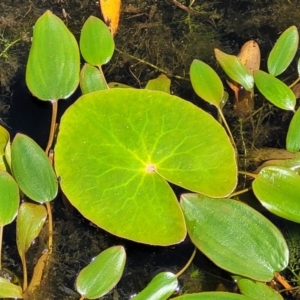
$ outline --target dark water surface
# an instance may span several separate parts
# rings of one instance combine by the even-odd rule
[[[262,66],[265,66],[267,55],[280,33],[290,25],[300,26],[299,1],[253,1],[195,1],[192,7],[205,15],[209,21],[196,17],[192,17],[166,0],[123,0],[121,21],[119,30],[115,40],[117,50],[112,60],[104,69],[108,81],[115,81],[138,87],[144,87],[147,81],[156,77],[160,74],[158,70],[129,56],[130,55],[163,69],[169,76],[176,75],[172,80],[172,92],[203,107],[208,108],[194,93],[188,80],[189,67],[193,59],[197,58],[208,62],[221,73],[213,57],[213,50],[216,46],[226,52],[236,54],[243,43],[250,39],[255,39],[260,45],[262,52]],[[124,275],[117,288],[102,299],[128,299],[143,288],[159,269],[164,269],[176,272],[184,265],[194,249],[189,239],[179,245],[165,248],[142,245],[116,238],[94,226],[63,204],[61,195],[53,204],[54,216],[54,251],[46,278],[37,294],[35,299],[80,299],[75,293],[74,284],[78,272],[92,260],[99,252],[112,245],[121,244],[125,246],[128,258]],[[8,44],[17,39],[22,39],[0,57],[0,117],[13,137],[18,132],[24,133],[35,139],[44,149],[47,143],[51,111],[50,104],[36,99],[29,93],[25,83],[25,67],[34,22],[48,8],[63,19],[78,39],[83,22],[92,14],[100,18],[99,3],[89,0],[68,0],[20,1],[0,0],[0,54]],[[200,268],[200,274],[193,283],[189,274],[180,283],[185,286],[192,282],[190,289],[214,290],[223,288],[227,290],[233,289],[229,275],[220,270],[199,252],[194,262],[196,268]],[[283,115],[275,109],[270,117],[264,118],[258,135],[249,142],[256,147],[272,146],[280,148],[284,147],[284,130],[277,127],[282,125]],[[4,230],[4,242],[3,265],[21,276],[21,269],[14,241],[14,223]],[[33,246],[28,256],[32,267],[45,242],[41,236]],[[59,101],[59,116],[80,95],[79,90],[71,99]],[[231,127],[236,130],[238,122],[231,112],[232,106],[230,100],[226,107],[228,118],[232,120]],[[295,76],[295,69],[291,68],[290,73]],[[189,5],[188,1],[180,1],[185,5]],[[286,125],[291,117],[286,116]]]

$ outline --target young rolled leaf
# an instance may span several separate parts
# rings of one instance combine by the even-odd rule
[[[162,74],[155,78],[156,79],[149,80],[145,88],[151,90],[155,90],[165,92],[169,94],[170,94],[170,91],[171,81],[166,75]]]
[[[270,281],[273,277],[275,272],[283,270],[288,265],[289,253],[285,240],[279,230],[267,219],[252,208],[240,202],[229,199],[212,199],[199,194],[183,194],[180,201],[185,217],[189,235],[196,246],[218,266],[232,273],[240,275],[261,281]]]
[[[0,298],[5,298],[23,299],[22,292],[22,288],[10,282],[6,279],[2,277],[0,277]]]
[[[11,151],[12,155],[12,169],[13,175],[23,193],[31,199],[40,203],[51,201],[56,197],[58,189],[58,183],[52,166],[44,151],[41,149],[37,143],[27,136],[22,134],[17,134],[12,143],[12,147]]]
[[[299,151],[300,147],[300,108],[298,108],[291,121],[288,129],[286,141],[286,146],[287,150],[291,152],[295,152]]]
[[[5,171],[0,170],[0,207],[1,205],[0,214],[0,226],[4,226],[12,222],[15,218],[16,217],[19,204],[19,188],[17,184],[13,178]]]
[[[113,38],[109,30],[103,21],[91,15],[86,21],[83,26],[81,33],[80,40],[80,50],[83,57],[85,61],[91,65],[100,67],[108,62],[111,58],[113,54],[115,45]]]
[[[169,272],[163,272],[156,275],[147,286],[147,287],[140,292],[137,296],[133,297],[134,300],[146,300],[144,299],[151,300],[162,300],[169,299],[169,298],[174,292],[178,286],[178,281],[176,277],[173,273]]]
[[[227,54],[218,49],[215,49],[214,51],[217,60],[226,74],[228,75],[228,77],[242,86],[247,90],[249,91],[253,88],[254,82],[253,77],[250,72],[241,62],[237,56]]]
[[[101,252],[98,256],[94,258],[90,264],[80,271],[76,281],[76,288],[79,293],[83,296],[88,299],[95,299],[100,297],[108,293],[118,282],[122,276],[125,265],[126,260],[126,256],[125,249],[121,246],[113,246]]]
[[[178,297],[172,298],[174,300],[253,300],[253,299],[242,295],[226,292],[203,292],[199,293],[182,295]]]
[[[255,83],[257,87],[263,96],[273,104],[278,107],[285,110],[294,110],[296,103],[296,99],[294,94],[290,88],[284,83],[280,80],[265,72],[259,70],[254,72],[254,77]]]
[[[262,169],[255,179],[252,184],[253,190],[255,195],[265,208],[271,212],[279,216],[292,221],[300,223],[300,213],[299,215],[300,207],[300,178],[298,174],[288,168],[276,166],[269,166]]]
[[[182,187],[218,197],[228,195],[235,188],[237,177],[235,152],[223,127],[211,116],[187,101],[160,91],[125,89],[109,89],[84,95],[65,113],[61,121],[59,134],[55,149],[55,167],[57,174],[61,179],[61,187],[73,205],[87,218],[102,228],[116,235],[140,242],[159,245],[169,245],[182,241],[187,234],[183,216],[176,197],[167,180]],[[72,148],[75,142],[77,151]]]
[[[99,69],[98,67],[92,66],[86,63],[83,67],[80,73],[80,87],[83,94],[87,94],[88,93],[105,89],[109,89],[105,78],[101,68]]]
[[[242,294],[251,298],[251,299],[258,300],[264,299],[273,300],[283,300],[282,296],[280,294],[265,283],[261,282],[256,282],[250,279],[238,276],[233,276],[234,279],[237,283],[239,289]]]
[[[195,59],[192,63],[190,69],[190,76],[192,85],[197,95],[209,103],[214,105],[220,108],[223,97],[224,92],[224,88],[222,82],[220,78],[217,74],[210,66],[203,62]]]
[[[295,55],[298,48],[299,37],[297,28],[295,26],[291,26],[282,33],[276,42],[270,53],[268,58],[267,65],[269,73],[273,76],[277,76],[281,74],[281,73],[285,71],[292,61]]]
[[[47,216],[46,208],[42,205],[23,202],[21,205],[18,212],[17,221],[17,246],[20,257],[23,259],[25,258],[25,254],[34,239],[39,235],[40,231],[43,226]]]
[[[33,34],[33,40],[30,51],[26,68],[26,82],[28,87],[32,94],[41,100],[48,100],[55,101],[59,99],[66,99],[74,92],[77,87],[79,82],[80,56],[77,42],[75,38],[65,25],[61,19],[53,15],[51,11],[47,10],[37,21],[34,27]]]

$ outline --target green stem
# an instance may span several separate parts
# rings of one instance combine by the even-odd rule
[[[53,101],[52,104],[52,113],[50,129],[49,137],[46,149],[45,152],[47,156],[48,154],[50,149],[53,143],[55,131],[56,123],[57,113],[58,105],[58,101]]]
[[[4,56],[9,49],[10,48],[15,44],[21,40],[21,38],[18,39],[8,44],[5,48],[0,54],[0,57]]]
[[[121,54],[123,54],[135,60],[151,67],[157,70],[162,73],[166,74],[169,77],[171,77],[183,80],[190,81],[190,80],[184,77],[182,77],[178,75],[174,75],[167,72],[166,70],[162,69],[151,63],[142,59],[136,57],[127,53],[116,48],[114,49],[119,52]]]
[[[193,260],[196,254],[196,250],[198,249],[194,248],[193,252],[190,258],[186,264],[176,275],[177,278],[185,272],[188,267],[189,267]]]

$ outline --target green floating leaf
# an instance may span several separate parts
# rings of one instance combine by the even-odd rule
[[[29,89],[36,97],[42,100],[49,100],[54,101],[67,98],[74,92],[77,87],[79,82],[80,56],[77,42],[75,38],[65,25],[62,20],[55,16],[48,10],[38,19],[34,27],[33,36],[33,40],[29,55],[26,70],[26,82]]]
[[[299,57],[297,64],[297,68],[298,76],[300,76],[300,59]]]
[[[13,178],[5,171],[0,170],[0,192],[1,190],[0,197],[1,208],[0,211],[0,226],[4,226],[12,222],[15,218],[16,217],[19,204],[19,188],[17,184]]]
[[[177,276],[172,273],[168,272],[164,272],[157,274],[151,281],[144,290],[143,290],[136,296],[131,299],[138,300],[162,300],[169,299],[169,298],[174,292],[178,286],[178,281],[176,277]]]
[[[22,288],[10,282],[4,278],[0,277],[0,298],[15,298],[13,299],[19,298],[23,299],[22,292]]]
[[[18,212],[17,221],[17,247],[21,258],[23,259],[25,258],[25,254],[34,239],[38,236],[40,231],[43,226],[47,216],[46,208],[42,205],[23,202],[21,205]]]
[[[267,219],[250,207],[240,202],[229,199],[214,199],[196,194],[183,194],[181,197],[181,206],[184,213],[189,234],[194,244],[218,266],[232,273],[240,275],[261,281],[270,281],[273,277],[275,272],[283,270],[288,265],[289,252],[285,241],[279,230]]]
[[[11,152],[12,152],[12,169],[13,175],[19,186],[26,196],[33,200],[41,203],[51,201],[56,197],[58,190],[58,183],[52,166],[48,158],[44,152],[35,141],[23,134],[17,134],[13,140]]]
[[[254,83],[253,77],[250,72],[241,62],[236,56],[227,54],[218,49],[215,49],[215,55],[217,60],[229,78],[243,86],[246,90],[250,91],[253,87]]]
[[[118,282],[122,276],[126,260],[126,254],[124,248],[121,246],[115,246],[107,249],[102,252],[96,257],[92,261],[88,266],[81,270],[77,278],[76,283],[76,288],[79,293],[83,296],[88,299],[95,299],[100,297],[108,293]]]
[[[295,26],[291,26],[283,32],[280,36],[272,49],[268,58],[267,64],[268,70],[271,75],[276,76],[280,75],[281,73],[285,71],[292,61],[297,51],[298,47],[299,37],[297,28]]]
[[[300,108],[298,108],[291,121],[289,126],[286,141],[286,146],[287,150],[291,152],[295,152],[299,151],[300,147]]]
[[[155,78],[156,79],[149,80],[145,88],[151,90],[155,90],[165,92],[169,94],[170,94],[170,91],[171,81],[166,75],[162,74]]]
[[[80,75],[80,87],[83,94],[87,94],[88,93],[105,89],[108,89],[108,86],[106,80],[102,71],[102,69],[97,68],[99,67],[92,66],[86,63],[82,69]]]
[[[184,219],[176,197],[166,180],[190,190],[196,191],[216,197],[226,196],[232,192],[237,183],[237,170],[234,150],[223,127],[207,113],[188,102],[163,92],[146,90],[124,89],[111,89],[84,95],[67,110],[62,119],[55,151],[55,166],[57,174],[61,179],[61,187],[73,205],[87,218],[104,229],[118,236],[149,244],[168,245],[180,242],[186,235]]]
[[[289,110],[294,110],[296,104],[296,100],[295,95],[289,87],[284,83],[280,80],[265,72],[259,70],[254,72],[254,78],[256,86],[266,99],[276,106],[282,109]]]
[[[242,295],[226,292],[201,292],[203,293],[188,294],[173,298],[171,299],[178,300],[253,300],[253,299]]]
[[[0,124],[0,170],[7,170],[7,164],[5,156],[7,144],[9,144],[10,140],[10,136],[8,131],[2,126]]]
[[[113,54],[115,45],[112,35],[104,22],[98,18],[91,16],[86,20],[83,26],[81,33],[80,40],[80,50],[83,57],[90,65],[99,66],[107,63],[111,58]]]
[[[265,208],[277,215],[286,219],[300,223],[300,178],[298,174],[288,168],[275,166],[270,166],[262,169],[253,182],[252,187],[255,195]]]
[[[199,97],[200,97],[209,103],[214,105],[217,107],[221,107],[221,103],[223,99],[224,89],[223,85],[221,80],[217,74],[210,66],[203,62],[195,59],[192,63],[190,69],[190,73],[191,81],[193,88]]]
[[[283,300],[282,296],[280,294],[265,283],[261,282],[256,282],[247,278],[242,277],[238,276],[233,276],[233,277],[237,283],[238,286],[241,293],[246,296],[250,297],[251,299],[258,300],[266,299],[271,300]]]

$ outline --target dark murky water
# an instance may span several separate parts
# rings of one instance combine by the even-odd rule
[[[300,26],[299,1],[294,0],[236,1],[232,0],[220,1],[195,1],[193,8],[206,15],[209,21],[196,17],[192,17],[166,0],[124,0],[120,27],[116,39],[116,52],[111,62],[104,68],[108,81],[116,81],[138,87],[144,87],[147,81],[159,75],[161,71],[148,65],[147,61],[165,71],[172,78],[172,92],[205,108],[209,107],[196,97],[188,80],[189,66],[194,58],[202,59],[220,71],[213,57],[213,48],[217,47],[226,52],[236,54],[240,46],[249,39],[255,39],[261,47],[264,68],[267,55],[279,34],[290,25]],[[128,259],[124,276],[114,292],[104,297],[104,299],[128,299],[143,288],[157,270],[164,268],[176,272],[186,263],[194,247],[188,240],[177,246],[164,248],[141,245],[116,238],[94,227],[75,212],[71,214],[62,203],[60,198],[54,201],[55,234],[54,251],[47,277],[43,282],[36,299],[79,299],[78,295],[74,294],[74,283],[79,270],[89,263],[91,259],[108,246],[122,243],[127,250]],[[14,0],[1,0],[0,8],[0,121],[4,121],[12,136],[18,132],[27,134],[36,140],[42,147],[46,146],[51,110],[49,104],[35,99],[31,96],[26,87],[24,77],[25,65],[29,49],[32,27],[35,21],[46,9],[50,9],[65,21],[77,38],[84,21],[91,15],[100,16],[99,3],[91,0]],[[262,110],[260,125],[254,137],[247,122],[243,131],[249,129],[249,145],[257,147],[267,146],[284,147],[284,128],[283,123],[287,124],[291,118],[273,109],[271,114],[266,116],[267,110]],[[184,286],[191,284],[188,289],[217,290],[222,283],[228,289],[232,288],[229,276],[224,272],[219,270],[202,255],[198,253],[194,265],[201,270],[194,283],[190,275],[185,276]],[[4,230],[4,242],[3,265],[21,276],[20,264],[14,242],[14,223]],[[231,114],[232,106],[229,102],[226,107],[226,112],[236,137],[240,139],[238,120]],[[28,260],[34,262],[43,248],[44,242],[41,237],[29,252]],[[78,94],[60,102],[60,115],[77,98]],[[17,39],[21,39],[6,52],[2,51]],[[290,74],[296,74],[294,69],[290,67]],[[189,5],[188,1],[181,1],[184,5]],[[258,98],[257,109],[261,102]],[[222,280],[210,274],[218,275]]]

